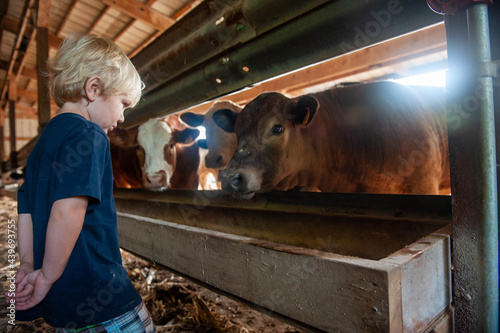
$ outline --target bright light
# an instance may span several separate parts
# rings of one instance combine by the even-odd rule
[[[199,140],[204,139],[206,139],[206,131],[205,127],[201,126],[197,127],[197,128],[200,132],[200,133],[197,139]]]
[[[445,87],[446,70],[441,70],[439,71],[422,74],[394,80],[396,82],[407,85],[433,86],[440,87]]]

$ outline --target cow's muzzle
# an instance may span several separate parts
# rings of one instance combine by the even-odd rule
[[[248,178],[243,173],[239,172],[233,173],[223,170],[219,172],[219,181],[221,181],[221,186],[222,190],[226,192],[231,194],[237,198],[248,199],[252,198],[256,191],[249,186]]]

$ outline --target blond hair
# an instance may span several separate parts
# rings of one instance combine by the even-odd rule
[[[60,107],[67,102],[78,102],[82,97],[87,98],[85,91],[85,85],[88,79],[95,76],[99,77],[102,83],[102,93],[105,98],[117,94],[126,94],[131,97],[132,101],[131,107],[135,106],[140,98],[144,85],[136,69],[128,57],[112,40],[91,35],[80,35],[72,34],[67,37],[60,46],[54,58],[48,61],[47,65],[51,94],[56,103]]]

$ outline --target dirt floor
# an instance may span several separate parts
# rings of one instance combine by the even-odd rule
[[[145,302],[151,314],[159,332],[246,332],[273,333],[285,332],[290,333],[300,333],[301,331],[221,295],[214,293],[168,271],[136,257],[122,250],[123,263],[128,272],[129,276]],[[0,301],[5,304],[4,292],[9,289],[10,283],[7,278],[11,270],[11,263],[18,265],[17,255],[15,262],[9,263],[9,229],[9,224],[13,224],[12,220],[16,220],[16,201],[8,197],[0,196],[0,267],[2,279]],[[9,310],[6,306],[0,308],[0,332],[56,332],[53,328],[49,326],[41,319],[31,322],[22,322],[16,321],[14,325],[9,324]]]

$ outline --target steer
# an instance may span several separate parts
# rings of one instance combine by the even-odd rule
[[[215,101],[207,112],[203,114],[198,114],[191,112],[186,112],[179,115],[180,120],[189,126],[194,127],[204,126],[206,133],[206,139],[202,140],[198,140],[200,147],[200,168],[199,170],[200,182],[202,189],[211,189],[207,178],[212,174],[217,177],[218,171],[224,168],[230,160],[236,149],[237,143],[235,133],[229,133],[221,129],[218,125],[214,123],[213,114],[220,110],[226,110],[234,112],[236,114],[240,112],[242,107],[230,101]]]
[[[432,103],[426,103],[426,96],[421,96],[412,88],[392,82],[380,82],[340,86],[321,92],[305,95],[291,99],[277,92],[263,93],[250,102],[237,116],[225,110],[214,113],[214,119],[221,128],[236,133],[238,144],[236,151],[228,165],[219,175],[223,190],[241,198],[250,198],[257,192],[311,188],[326,192],[417,194],[450,194],[448,149],[443,90],[433,92]]]
[[[142,124],[137,129],[127,130],[117,128],[108,134],[110,140],[114,171],[115,185],[123,187],[137,187],[138,184],[142,184],[142,187],[153,190],[158,190],[171,187],[171,179],[173,175],[178,156],[177,145],[192,142],[199,135],[199,131],[195,129],[185,129],[181,131],[175,130],[166,120],[162,119],[152,118]],[[141,171],[140,179],[137,179],[138,167],[140,165]],[[177,178],[177,183],[186,184]],[[178,149],[184,150],[184,146]]]

